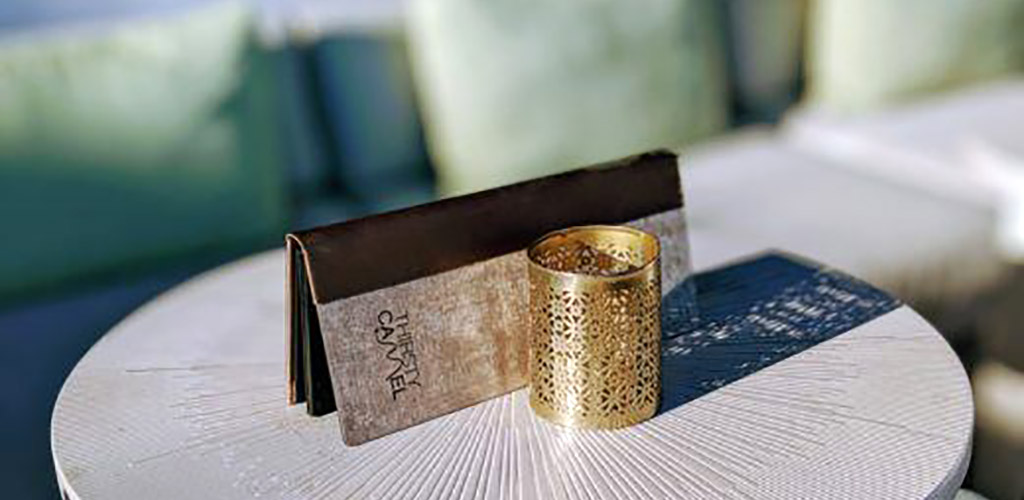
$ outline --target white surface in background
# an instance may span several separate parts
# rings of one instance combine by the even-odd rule
[[[804,109],[787,117],[785,132],[789,141],[806,151],[835,159],[834,165],[860,169],[886,179],[961,201],[989,207],[1002,187],[973,161],[976,149],[994,150],[1024,160],[1024,79],[994,83],[937,96],[889,109],[856,115],[830,113],[822,109]]]
[[[774,134],[753,132],[738,135],[682,152],[683,177],[695,264],[700,267],[718,264],[762,248],[774,248],[795,252],[852,273],[900,297],[918,303],[958,307],[997,282],[1005,270],[992,241],[996,223],[991,209],[957,202],[900,184],[883,181],[872,175],[840,167],[830,157],[814,154],[784,141]]]
[[[992,201],[999,209],[999,223],[997,243],[1005,259],[1018,264],[1024,263],[1024,117],[1021,126],[1017,131],[1020,135],[1018,147],[1005,149],[999,148],[983,142],[976,143],[967,151],[972,168],[986,184],[993,187],[995,194]]]
[[[899,107],[858,115],[830,114],[823,110],[807,110],[793,114],[787,121],[785,129],[787,140],[803,151],[833,160],[825,165],[860,171],[884,181],[945,198],[954,203],[964,203],[999,210],[998,243],[1006,258],[1017,261],[1024,260],[1024,80],[1009,80],[933,97]]]

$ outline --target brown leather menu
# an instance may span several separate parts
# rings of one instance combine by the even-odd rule
[[[666,292],[689,276],[690,264],[677,155],[660,150],[596,166],[402,210],[290,234],[286,239],[288,257],[287,288],[289,311],[288,394],[290,404],[304,403],[310,415],[324,415],[337,410],[344,442],[353,446],[524,386],[526,381],[528,353],[526,256],[524,250],[532,241],[552,230],[586,224],[625,224],[655,233],[662,243],[662,280]]]

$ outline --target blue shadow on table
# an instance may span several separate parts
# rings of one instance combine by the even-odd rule
[[[662,398],[660,414],[668,411],[834,337],[895,309],[901,305],[899,301],[866,283],[822,266],[778,253],[767,253],[725,267],[697,274],[693,282],[679,285],[665,296],[662,307],[663,352],[662,357]],[[692,304],[692,286],[696,287],[697,319],[693,318],[686,304]]]

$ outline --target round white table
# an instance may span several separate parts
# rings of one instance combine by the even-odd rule
[[[125,319],[92,348],[71,374],[58,398],[52,421],[52,450],[61,489],[71,499],[400,498],[953,498],[969,462],[973,422],[971,391],[961,364],[940,334],[905,305],[637,426],[620,431],[590,432],[558,428],[532,416],[524,389],[354,448],[343,445],[335,417],[313,418],[285,403],[284,255],[274,251],[219,268],[165,294]]]

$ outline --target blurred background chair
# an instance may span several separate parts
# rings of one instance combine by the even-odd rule
[[[243,248],[277,239],[287,220],[281,163],[285,160],[278,139],[272,68],[267,54],[253,48],[247,12],[238,4],[212,4],[151,19],[143,18],[127,23],[11,36],[0,41],[0,220],[9,239],[0,262],[0,296],[8,296],[90,275],[119,271],[126,265],[148,263],[210,248]]]
[[[621,157],[665,145],[682,145],[723,130],[727,123],[727,92],[721,32],[722,18],[714,4],[698,0],[643,0],[627,3],[611,0],[584,2],[545,2],[443,0],[410,2],[409,23],[413,65],[427,119],[427,130],[443,194],[463,193],[543,175],[610,158]]]

